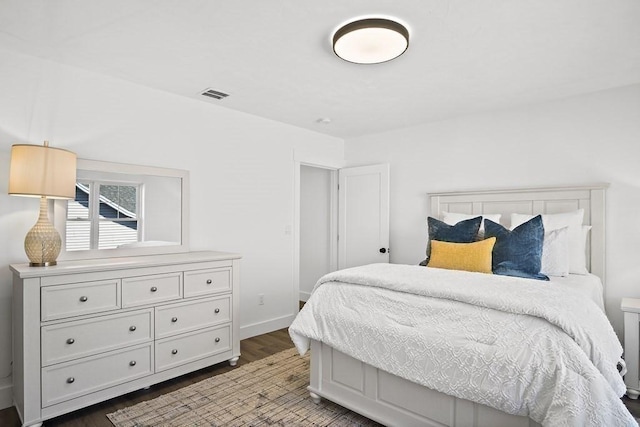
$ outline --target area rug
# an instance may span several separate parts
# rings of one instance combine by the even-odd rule
[[[295,349],[289,349],[268,357],[239,367],[229,372],[215,376],[145,402],[107,414],[108,419],[117,427],[185,426],[335,426],[379,426],[379,424],[324,399],[318,405],[312,402],[306,389],[309,383],[309,358],[299,356]]]

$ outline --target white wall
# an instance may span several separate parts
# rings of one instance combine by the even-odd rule
[[[345,144],[346,161],[350,165],[388,162],[391,166],[391,262],[416,264],[423,259],[427,234],[425,222],[428,212],[427,193],[451,190],[550,186],[606,182],[611,184],[607,194],[607,253],[606,310],[620,337],[622,330],[622,314],[618,306],[622,296],[640,297],[640,269],[638,245],[640,239],[640,85],[626,87],[543,104],[526,106],[512,110],[481,114],[347,140]]]
[[[70,149],[83,158],[189,170],[191,183],[190,241],[192,250],[211,249],[238,252],[243,255],[241,277],[241,333],[243,337],[286,326],[292,319],[297,295],[293,288],[293,234],[284,230],[292,227],[294,207],[294,152],[342,161],[344,157],[342,140],[223,108],[194,99],[187,99],[74,68],[0,50],[0,207],[0,371],[0,378],[9,375],[11,358],[10,331],[11,277],[8,264],[26,262],[23,246],[24,235],[37,219],[38,200],[7,196],[7,186],[10,146],[14,143],[40,143],[47,138],[53,146]],[[265,305],[258,306],[258,294],[265,294]]]
[[[330,252],[331,202],[331,170],[301,165],[300,174],[300,300],[306,301],[319,278],[331,271]]]

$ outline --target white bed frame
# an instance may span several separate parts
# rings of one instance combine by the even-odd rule
[[[311,370],[309,392],[315,403],[323,397],[388,426],[412,426],[529,427],[540,425],[527,417],[510,415],[490,407],[441,393],[380,370],[344,354],[321,342],[311,341]],[[568,212],[581,208],[585,210],[584,225],[592,225],[587,251],[587,267],[605,283],[605,193],[608,184],[589,186],[529,189],[510,189],[487,191],[471,191],[430,194],[430,215],[441,218],[444,211],[469,214],[502,214],[501,223],[509,227],[510,213],[538,214]]]

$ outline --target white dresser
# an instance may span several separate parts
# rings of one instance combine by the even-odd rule
[[[37,425],[47,419],[226,360],[235,365],[240,355],[239,330],[239,269],[240,255],[220,252],[190,252],[176,254],[61,262],[53,267],[30,267],[26,264],[10,265],[13,275],[13,387],[14,403],[25,426]]]

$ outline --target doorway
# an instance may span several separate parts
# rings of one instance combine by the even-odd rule
[[[300,164],[300,194],[299,269],[299,301],[307,301],[315,284],[320,277],[336,269],[337,261],[337,195],[336,188],[337,170],[302,164]]]
[[[300,301],[306,301],[317,280],[324,274],[342,268],[369,263],[389,262],[389,164],[384,164],[345,168],[340,162],[310,157],[301,158],[294,155],[294,199],[293,280],[292,305],[294,315],[300,310]],[[321,252],[320,261],[313,259],[317,250]],[[327,173],[330,178],[328,194],[326,189]],[[328,271],[326,260],[328,244]],[[347,216],[347,208],[351,213]]]

